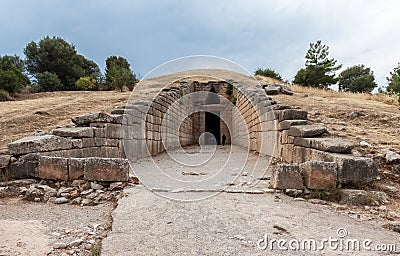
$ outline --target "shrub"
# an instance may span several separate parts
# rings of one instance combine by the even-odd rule
[[[77,89],[84,90],[94,90],[96,87],[96,80],[93,78],[86,76],[87,77],[82,77],[75,82],[75,85],[79,88]]]
[[[3,90],[0,90],[0,101],[7,101],[14,100],[7,91]]]
[[[58,91],[62,89],[61,81],[60,80],[56,74],[45,71],[45,72],[37,74],[37,80],[40,91]]]
[[[268,68],[265,69],[257,68],[255,72],[255,76],[256,75],[264,76],[272,78],[279,80],[283,80],[280,74],[275,71],[275,70]]]

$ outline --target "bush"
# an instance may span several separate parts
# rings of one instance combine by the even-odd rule
[[[6,70],[0,70],[0,90],[3,90],[12,93],[18,92],[22,89],[24,85],[29,83],[29,80],[21,71],[14,67],[10,68],[12,69]]]
[[[94,90],[96,87],[96,80],[93,78],[86,76],[87,77],[82,77],[75,82],[75,85],[79,88],[77,89],[84,90]]]
[[[272,78],[279,80],[283,80],[280,74],[275,71],[275,70],[268,68],[265,69],[257,68],[255,72],[255,76],[256,75],[264,76]]]
[[[3,90],[0,90],[0,102],[3,101],[7,101],[14,100],[7,91]]]
[[[62,89],[61,81],[60,80],[56,74],[45,71],[45,72],[37,74],[37,80],[40,91],[58,91]]]

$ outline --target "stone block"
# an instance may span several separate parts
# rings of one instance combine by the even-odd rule
[[[336,187],[337,177],[337,163],[333,162],[310,161],[300,164],[301,173],[303,178],[304,184],[307,188],[312,189],[325,190],[332,189]]]
[[[273,170],[270,182],[270,186],[275,189],[303,189],[303,182],[299,167],[298,165],[288,164],[280,164],[282,165],[277,165]]]
[[[94,136],[93,127],[74,127],[70,128],[58,128],[53,130],[52,133],[54,135],[62,137],[82,138],[89,138]]]
[[[309,148],[302,147],[296,146],[293,145],[293,150],[292,155],[293,153],[292,160],[293,158],[292,162],[295,163],[302,163],[313,160],[312,159],[312,150]]]
[[[4,168],[7,167],[10,161],[11,157],[11,155],[0,155],[0,168]]]
[[[327,152],[338,153],[347,153],[351,151],[354,147],[354,144],[350,141],[338,138],[306,138],[296,137],[294,141],[294,145],[298,146],[307,147]]]
[[[86,159],[84,158],[70,158],[68,162],[69,179],[72,180],[79,180],[83,179],[84,175],[84,167]]]
[[[350,182],[369,182],[375,180],[377,176],[378,169],[372,158],[357,157],[350,155],[346,155],[331,153],[331,155],[334,160],[338,165],[338,181],[343,183]]]
[[[283,109],[279,114],[279,121],[288,120],[307,120],[307,115],[308,115],[307,111],[294,109]]]
[[[281,143],[284,144],[293,144],[294,142],[294,138],[296,137],[290,136],[288,134],[288,130],[284,130],[280,133],[281,135]]]
[[[79,126],[83,126],[88,125],[91,123],[112,123],[113,121],[113,117],[105,112],[95,112],[97,113],[92,113],[80,115],[71,119],[73,123],[74,123]]]
[[[23,138],[8,144],[8,149],[12,155],[18,155],[36,152],[42,152],[58,150],[67,149],[71,149],[73,146],[71,140],[69,139],[53,135],[45,135],[41,136],[31,136]]]
[[[9,164],[9,177],[12,179],[20,179],[33,178],[37,178],[38,176],[38,157],[40,157],[36,154],[29,154],[27,155],[22,157],[17,161]]]
[[[289,130],[288,135],[295,137],[314,137],[319,136],[326,132],[327,132],[327,130],[325,126],[319,125],[300,125],[296,126],[292,126]]]
[[[284,120],[280,122],[279,121],[278,130],[283,131],[281,130],[286,130],[290,129],[291,126],[300,125],[307,125],[307,120]]]
[[[105,181],[127,181],[129,178],[129,163],[127,159],[117,158],[87,158],[84,168],[84,177],[86,180]]]
[[[281,156],[283,161],[287,163],[293,163],[294,159],[293,160],[294,152],[294,145],[292,144],[284,144],[282,145],[281,146]]]
[[[60,180],[68,180],[68,158],[56,157],[41,156],[39,159],[39,163],[38,167],[39,171],[39,178],[43,179]]]

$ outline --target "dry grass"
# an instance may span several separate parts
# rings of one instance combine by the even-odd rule
[[[381,102],[390,105],[399,106],[399,101],[397,96],[393,95],[386,94],[380,93],[376,94],[364,93],[340,92],[328,89],[322,89],[311,87],[302,86],[294,84],[289,84],[272,78],[256,75],[255,77],[259,82],[261,84],[283,84],[290,87],[295,93],[298,93],[323,97],[336,98],[346,98],[371,101]]]
[[[364,93],[340,92],[328,89],[322,89],[310,87],[301,86],[297,85],[290,85],[291,89],[296,93],[301,93],[309,95],[315,95],[323,97],[338,98],[351,98],[361,100],[367,100],[380,102],[391,105],[399,106],[398,100],[395,95],[391,95],[380,93],[376,94]]]

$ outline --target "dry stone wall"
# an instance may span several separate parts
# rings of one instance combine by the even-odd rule
[[[303,186],[313,189],[328,189],[336,186],[338,182],[370,181],[376,179],[377,169],[372,159],[350,155],[353,144],[345,140],[330,137],[325,126],[308,124],[306,111],[279,104],[267,95],[262,87],[250,87],[235,81],[225,81],[201,83],[196,82],[183,82],[166,88],[146,100],[134,101],[121,108],[114,109],[110,115],[104,112],[86,114],[72,118],[75,127],[56,128],[50,134],[23,138],[8,145],[9,155],[0,155],[0,167],[10,179],[37,178],[60,180],[71,180],[80,179],[104,181],[125,181],[129,179],[130,170],[128,159],[132,160],[158,154],[168,149],[199,143],[200,136],[205,130],[204,112],[217,113],[221,118],[221,132],[228,135],[227,142],[242,147],[266,157],[274,157],[289,165],[276,167],[270,185],[275,188],[289,188]],[[210,102],[209,93],[214,90],[222,101]],[[196,92],[202,92],[199,97]]]

